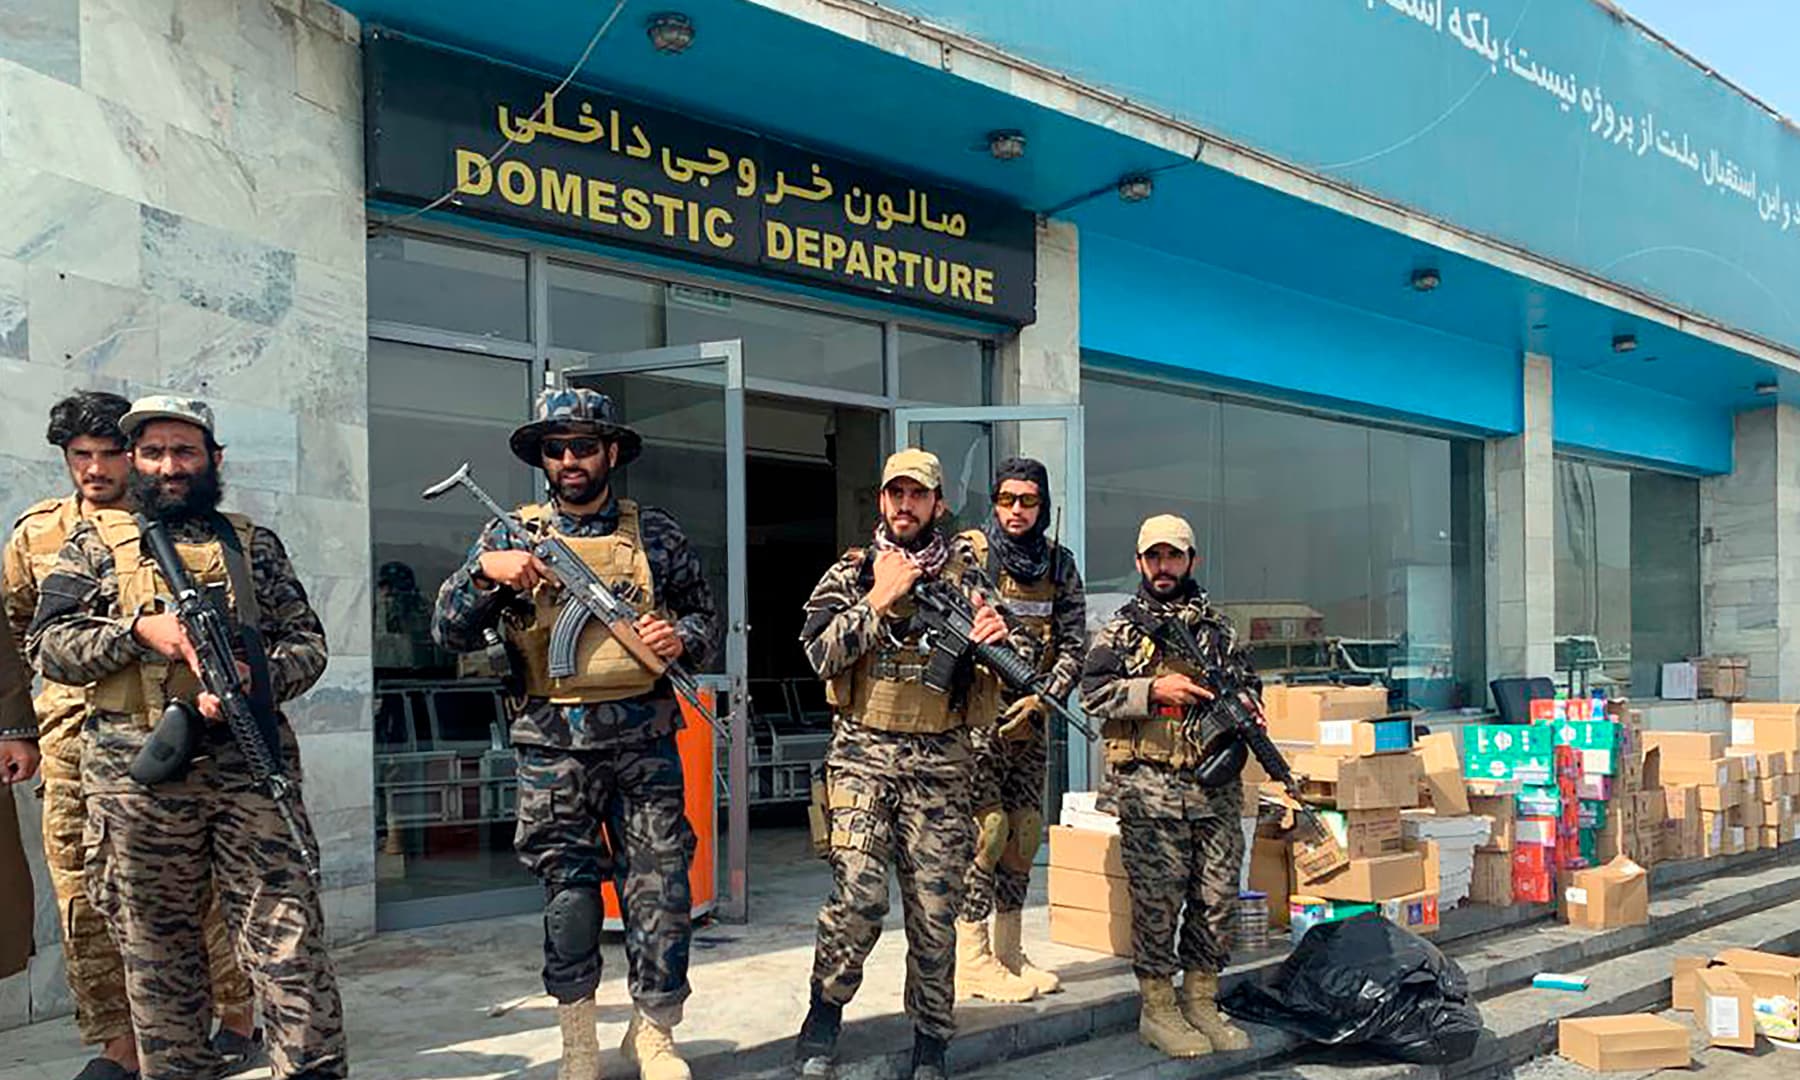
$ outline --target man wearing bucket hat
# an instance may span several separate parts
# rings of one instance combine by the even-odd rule
[[[74,524],[53,569],[42,579],[29,644],[47,680],[87,688],[80,781],[87,813],[85,891],[118,943],[143,1076],[184,1078],[219,1076],[224,1062],[206,1035],[212,1012],[202,923],[213,890],[262,1008],[274,1077],[320,1080],[347,1076],[343,1015],[316,885],[276,803],[254,780],[246,756],[221,723],[199,726],[192,759],[150,784],[133,777],[135,762],[168,704],[179,703],[215,720],[219,704],[192,675],[192,645],[168,604],[169,584],[141,541],[139,517],[163,522],[189,575],[241,635],[240,669],[254,693],[282,703],[310,689],[327,665],[324,629],[274,532],[219,509],[222,454],[211,409],[204,402],[168,395],[136,400],[117,424],[130,443],[132,512],[99,509]],[[279,711],[274,725],[290,782],[300,782],[298,743]],[[316,850],[304,808],[296,798],[291,809],[303,844]]]
[[[879,498],[881,517],[869,548],[851,548],[826,573],[806,603],[800,642],[834,709],[833,735],[825,760],[826,839],[834,886],[819,915],[809,1006],[795,1049],[803,1075],[824,1077],[833,1067],[844,1005],[856,994],[887,910],[890,867],[898,873],[907,945],[905,1007],[915,1026],[912,1080],[942,1080],[948,1039],[954,1033],[955,916],[973,844],[969,723],[992,722],[998,707],[997,683],[965,657],[957,661],[947,689],[933,687],[942,671],[918,617],[915,587],[924,582],[946,582],[962,594],[973,612],[971,641],[1028,646],[986,599],[996,594],[966,536],[948,537],[937,524],[945,512],[940,461],[928,452],[909,448],[886,461]]]
[[[622,896],[631,994],[636,1007],[621,1049],[646,1080],[686,1080],[690,1070],[676,1052],[671,1033],[683,1016],[691,934],[689,868],[697,839],[685,816],[682,770],[674,739],[681,712],[668,682],[636,661],[597,620],[586,623],[577,642],[575,672],[563,678],[548,675],[548,635],[564,600],[543,564],[527,551],[527,539],[491,521],[476,540],[465,566],[442,583],[432,629],[439,644],[458,653],[484,649],[487,631],[500,625],[523,670],[523,698],[511,704],[519,786],[515,848],[546,891],[543,981],[547,993],[557,999],[563,1047],[558,1080],[595,1080],[600,1071],[594,995],[600,976],[601,880],[614,880]],[[509,444],[516,457],[545,473],[550,498],[517,511],[528,532],[559,536],[617,594],[644,612],[636,626],[641,637],[662,659],[703,666],[715,647],[716,613],[700,560],[673,516],[617,495],[612,477],[641,453],[641,436],[621,421],[612,398],[588,388],[559,388],[540,393],[533,420],[514,431]]]
[[[1186,626],[1212,669],[1230,662],[1247,665],[1229,620],[1215,609],[1192,575],[1197,559],[1192,527],[1183,518],[1164,514],[1144,520],[1137,539],[1138,591],[1094,638],[1080,682],[1087,714],[1100,719],[1108,771],[1100,790],[1100,803],[1120,818],[1122,852],[1132,904],[1133,966],[1141,987],[1140,1038],[1174,1058],[1247,1048],[1248,1035],[1222,1018],[1216,1006],[1219,976],[1227,964],[1235,924],[1244,839],[1240,823],[1242,788],[1238,780],[1208,789],[1194,775],[1201,745],[1213,734],[1209,713],[1208,670],[1196,670],[1162,644],[1171,620]],[[1178,998],[1172,979],[1178,970],[1186,970]]]

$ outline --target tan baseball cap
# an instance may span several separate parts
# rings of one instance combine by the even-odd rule
[[[1167,544],[1188,552],[1196,550],[1193,530],[1185,519],[1176,515],[1162,514],[1147,518],[1142,524],[1139,531],[1136,550],[1140,555],[1159,544]]]
[[[190,423],[200,427],[209,435],[217,435],[213,412],[204,401],[172,395],[149,395],[138,399],[132,403],[130,410],[119,420],[119,427],[127,438],[132,440],[143,425],[154,420],[175,420]]]
[[[939,489],[942,485],[942,468],[937,456],[925,450],[909,448],[895,453],[888,458],[884,467],[881,484],[884,488],[895,479],[903,477],[912,479],[928,489]]]

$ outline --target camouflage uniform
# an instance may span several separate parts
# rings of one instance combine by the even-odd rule
[[[1208,790],[1192,777],[1199,743],[1212,734],[1211,717],[1202,723],[1200,739],[1190,738],[1164,708],[1150,702],[1150,686],[1158,674],[1179,669],[1145,629],[1171,615],[1189,624],[1205,655],[1217,666],[1234,653],[1236,636],[1228,620],[1211,606],[1204,592],[1195,588],[1185,596],[1165,602],[1141,589],[1099,633],[1090,648],[1082,678],[1082,700],[1087,713],[1102,720],[1109,772],[1100,790],[1101,806],[1118,813],[1132,906],[1134,969],[1140,976],[1169,978],[1182,969],[1217,974],[1227,966],[1234,932],[1244,842],[1240,821],[1243,787],[1237,782]]]
[[[0,980],[26,969],[33,947],[34,902],[31,877],[20,837],[15,803],[11,791],[0,785]],[[36,723],[29,695],[30,673],[8,624],[0,620],[0,741],[36,741]]]
[[[1033,858],[1042,836],[1044,791],[1047,779],[1048,733],[1044,720],[1034,720],[1026,738],[1002,738],[997,725],[984,725],[971,729],[974,757],[973,805],[977,818],[996,810],[1005,815],[1006,826],[997,852],[978,851],[967,872],[960,918],[970,923],[987,919],[991,913],[1023,910]],[[1048,698],[1065,701],[1080,677],[1085,649],[1085,600],[1083,584],[1072,553],[1054,544],[1049,579],[1054,598],[1046,603],[1019,600],[1014,594],[1023,590],[989,557],[984,568],[1009,610],[1025,627],[1032,651],[1026,655],[1043,675]],[[1011,706],[1018,696],[1008,692],[1001,706]]]
[[[833,734],[825,759],[833,890],[819,914],[812,980],[815,999],[837,1008],[849,1002],[860,986],[864,963],[878,940],[888,908],[889,867],[898,876],[908,950],[904,1005],[920,1034],[945,1041],[954,1034],[955,917],[973,845],[970,741],[962,716],[989,718],[996,698],[952,706],[953,727],[937,732],[882,731],[862,721],[839,692]],[[812,668],[829,684],[849,676],[868,653],[880,654],[886,643],[917,647],[910,600],[902,600],[886,618],[877,616],[864,599],[872,585],[872,560],[863,550],[851,550],[828,570],[807,601],[801,643]],[[955,538],[943,575],[969,594],[995,595],[966,537]],[[985,677],[971,680],[962,693],[975,696],[987,683]],[[1014,630],[1011,646],[1028,648],[1023,632]]]
[[[618,701],[560,705],[532,696],[517,705],[510,733],[518,755],[519,790],[515,846],[522,860],[543,883],[548,901],[567,890],[597,891],[602,881],[612,880],[624,904],[630,992],[636,1005],[665,1028],[678,1021],[687,995],[692,902],[688,871],[697,840],[685,815],[683,776],[673,737],[681,722],[678,702],[665,680],[648,693]],[[700,559],[671,515],[652,508],[640,508],[638,528],[654,586],[654,596],[629,598],[642,610],[667,611],[684,647],[682,662],[691,669],[703,667],[712,653],[717,630],[715,609]],[[483,649],[483,637],[521,597],[506,587],[479,589],[473,577],[482,552],[524,548],[523,542],[492,521],[472,546],[466,565],[442,583],[435,610],[433,634],[440,645],[456,653]],[[543,976],[546,992],[565,1003],[590,997],[599,983],[601,960],[597,947],[580,955],[563,955],[546,932]],[[621,504],[616,498],[591,516],[576,517],[547,506],[545,521],[564,537],[607,537],[620,528]]]
[[[253,785],[243,756],[220,725],[209,725],[200,754],[185,777],[146,789],[127,775],[148,734],[146,716],[94,707],[85,714],[81,780],[87,815],[83,872],[87,897],[110,928],[123,960],[125,984],[144,1075],[160,1078],[213,1077],[221,1065],[207,1038],[211,1014],[201,917],[213,890],[259,997],[275,1077],[325,1078],[347,1076],[342,1014],[333,966],[323,946],[324,923],[318,893],[269,796]],[[130,629],[134,613],[122,610],[115,558],[129,550],[108,525],[117,547],[110,547],[98,516],[76,524],[52,571],[43,578],[30,644],[46,678],[73,686],[166,669],[171,681],[188,676],[136,642]],[[328,660],[323,630],[277,536],[238,520],[233,526],[250,530],[246,552],[275,701],[291,700],[314,684]],[[224,548],[206,522],[170,523],[177,544]],[[298,745],[284,717],[278,726],[289,775],[299,784]],[[294,807],[310,846],[312,833],[303,808]]]
[[[131,1033],[123,966],[106,924],[87,899],[82,876],[85,811],[81,792],[82,722],[86,702],[81,688],[46,681],[35,702],[42,755],[40,794],[44,801],[43,841],[63,933],[66,976],[76,1008],[77,1025],[84,1043],[98,1045]],[[5,547],[3,562],[6,616],[17,640],[25,640],[38,602],[40,582],[54,569],[66,538],[83,515],[77,495],[37,502],[18,519]],[[251,1005],[251,988],[235,956],[215,897],[207,902],[204,931],[213,1003],[222,1010],[241,1010]]]

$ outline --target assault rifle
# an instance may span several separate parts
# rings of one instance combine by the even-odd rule
[[[1018,653],[1003,643],[975,643],[972,637],[975,612],[961,592],[947,581],[935,579],[914,583],[912,594],[918,609],[918,618],[934,641],[923,681],[933,690],[946,693],[950,687],[950,671],[958,660],[970,653],[1015,693],[1036,695],[1053,712],[1090,741],[1098,739],[1095,732],[1071,710],[1044,691],[1042,678]]]
[[[520,542],[547,567],[567,597],[550,631],[547,674],[552,678],[570,677],[576,670],[576,648],[581,630],[592,620],[597,620],[631,657],[651,673],[668,679],[675,692],[697,711],[710,727],[716,728],[716,719],[705,703],[696,678],[677,661],[665,661],[640,637],[635,625],[639,614],[630,604],[618,597],[564,541],[550,533],[533,538],[514,515],[500,506],[473,480],[469,464],[465,462],[452,475],[422,492],[423,499],[432,500],[461,485],[492,514],[504,529]]]
[[[1190,709],[1211,709],[1223,727],[1201,746],[1195,776],[1203,786],[1218,787],[1239,776],[1249,755],[1253,755],[1270,778],[1281,785],[1295,806],[1304,842],[1322,845],[1336,840],[1314,808],[1305,803],[1299,779],[1269,736],[1253,674],[1244,662],[1233,660],[1217,667],[1206,657],[1190,627],[1178,617],[1169,616],[1147,629],[1156,641],[1203,675],[1215,699]]]
[[[232,634],[224,616],[197,587],[177,553],[163,520],[138,518],[142,541],[173,593],[175,614],[195,655],[200,686],[219,700],[221,715],[236,746],[246,760],[253,781],[267,791],[309,875],[316,883],[320,874],[318,856],[307,841],[296,812],[297,790],[286,774],[281,755],[278,722],[260,636],[254,627],[242,627],[242,639],[252,672],[252,683],[247,687],[238,669]],[[171,703],[171,710],[188,710],[185,703]],[[235,538],[227,533],[220,540],[230,544]]]

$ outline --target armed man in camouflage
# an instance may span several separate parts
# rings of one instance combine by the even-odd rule
[[[1045,703],[1036,695],[1008,695],[998,725],[974,728],[976,845],[957,926],[957,995],[1017,1003],[1060,988],[1058,977],[1033,965],[1022,951],[1022,913],[1033,859],[1042,837],[1048,742]],[[993,512],[983,527],[964,533],[1008,611],[1024,626],[1035,650],[1034,660],[1050,699],[1064,701],[1079,679],[1085,652],[1085,601],[1082,582],[1072,554],[1046,534],[1051,520],[1050,486],[1046,466],[1031,458],[1009,458],[998,467],[992,498]],[[989,915],[994,916],[991,945],[988,932]]]
[[[580,631],[575,674],[555,680],[548,675],[548,636],[564,600],[544,564],[526,549],[528,540],[491,521],[474,544],[465,566],[442,583],[432,631],[440,645],[459,653],[483,649],[485,632],[501,624],[524,669],[524,697],[515,704],[511,735],[518,757],[519,796],[515,848],[546,889],[543,986],[558,1001],[563,1050],[558,1080],[595,1080],[600,1071],[594,996],[600,977],[601,881],[611,879],[623,900],[630,990],[636,1008],[621,1049],[646,1080],[687,1080],[689,1070],[671,1039],[687,997],[692,905],[689,870],[697,839],[684,813],[683,773],[673,737],[682,719],[669,683],[641,665],[594,619]],[[517,458],[546,473],[551,499],[517,512],[526,529],[559,535],[616,594],[642,611],[636,630],[659,657],[699,667],[712,655],[717,617],[700,560],[673,516],[615,495],[612,474],[638,457],[643,440],[619,419],[613,399],[591,389],[546,389],[536,402],[535,419],[514,431],[509,444]]]
[[[122,962],[103,919],[88,901],[83,882],[83,837],[86,821],[81,789],[83,689],[46,680],[35,702],[42,764],[45,851],[63,930],[65,971],[76,1009],[77,1026],[84,1043],[102,1046],[101,1055],[86,1064],[75,1080],[122,1080],[138,1071],[137,1045],[132,1033]],[[39,600],[41,582],[53,570],[73,525],[98,510],[125,508],[132,466],[119,422],[131,403],[114,393],[82,391],[60,400],[52,407],[46,439],[61,452],[74,489],[70,495],[41,501],[28,508],[15,524],[3,554],[6,617],[17,640],[24,641]],[[216,901],[207,905],[204,928],[213,1004],[221,1023],[212,1045],[229,1066],[241,1066],[258,1052],[251,988],[238,964]]]
[[[6,620],[0,620],[0,980],[26,970],[33,948],[34,901],[31,877],[22,844],[16,807],[10,786],[27,781],[36,765],[37,728],[30,697],[31,674]]]
[[[54,567],[39,582],[40,599],[30,632],[32,651],[48,681],[87,687],[80,780],[86,809],[84,890],[118,946],[144,1076],[177,1080],[218,1077],[226,1064],[207,1038],[211,1012],[202,917],[216,891],[232,939],[262,1003],[274,1076],[319,1080],[347,1076],[342,1011],[316,886],[270,795],[253,782],[246,758],[221,723],[206,725],[186,773],[147,789],[129,774],[167,702],[185,702],[210,720],[219,717],[218,699],[198,689],[191,644],[168,604],[168,584],[140,542],[138,518],[117,508],[92,511],[74,524]],[[239,659],[247,680],[269,685],[276,702],[292,699],[315,683],[328,662],[323,630],[276,534],[242,516],[219,512],[222,452],[209,406],[183,397],[146,397],[118,421],[131,446],[130,495],[139,514],[166,522],[184,565],[232,621],[259,629],[266,655],[256,664]],[[299,782],[299,746],[282,718],[278,730],[288,775]],[[295,806],[307,847],[314,846],[303,808]]]
[[[912,1080],[942,1080],[947,1042],[954,1032],[954,920],[973,843],[969,723],[992,719],[998,708],[997,684],[966,658],[959,661],[948,693],[935,690],[925,681],[932,654],[916,614],[915,583],[947,581],[968,599],[974,613],[972,641],[1027,647],[1023,631],[1014,634],[987,598],[995,593],[967,536],[947,537],[937,524],[944,513],[941,466],[934,454],[907,449],[891,456],[884,467],[879,503],[882,516],[869,549],[852,548],[827,571],[805,606],[801,643],[834,708],[834,730],[824,763],[833,890],[819,915],[809,1008],[797,1041],[796,1056],[804,1076],[825,1076],[832,1070],[844,1006],[856,994],[887,910],[889,868],[898,875],[908,947],[904,1004],[915,1025]]]
[[[1227,964],[1235,927],[1244,840],[1240,824],[1242,782],[1207,789],[1193,776],[1201,745],[1209,735],[1207,672],[1190,669],[1159,642],[1159,628],[1169,619],[1185,623],[1215,668],[1236,654],[1235,631],[1192,577],[1196,554],[1192,528],[1182,518],[1160,514],[1143,522],[1137,541],[1138,591],[1102,629],[1088,653],[1081,684],[1085,711],[1102,720],[1108,774],[1100,792],[1102,807],[1118,814],[1132,907],[1133,965],[1141,986],[1140,1038],[1173,1058],[1247,1048],[1248,1036],[1223,1018],[1216,1007],[1219,976]],[[1178,1002],[1172,981],[1178,966],[1185,971]]]

